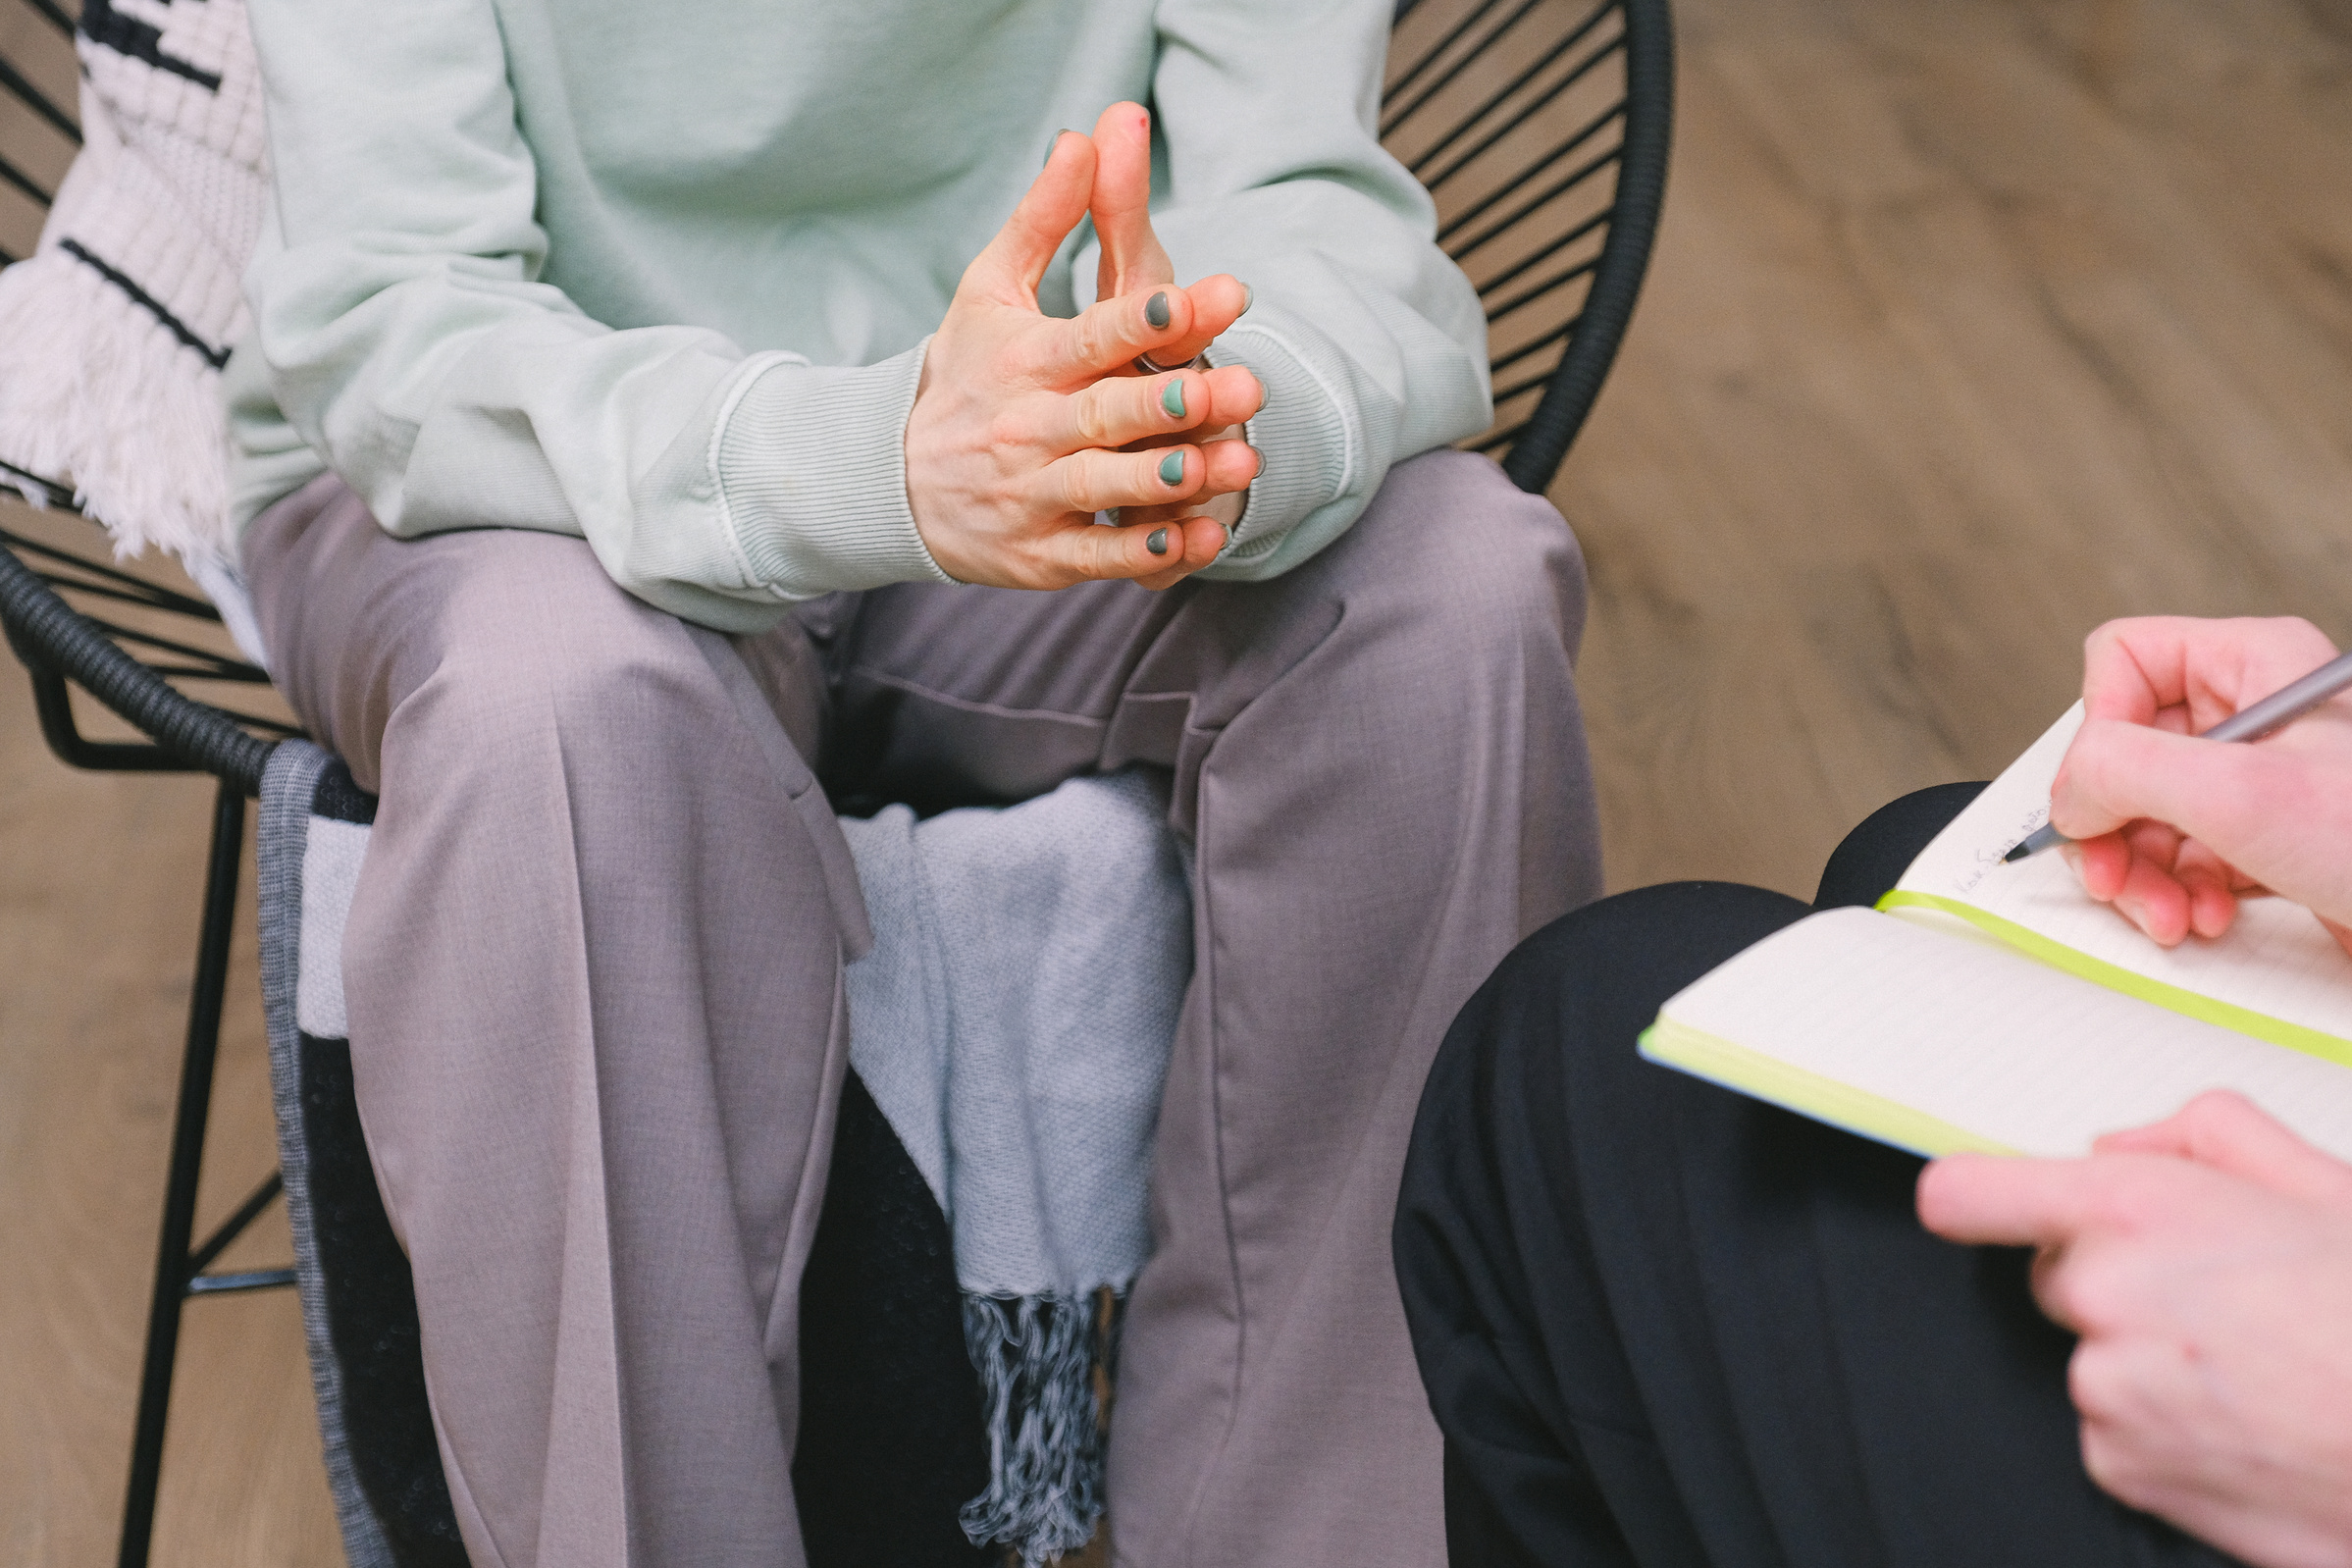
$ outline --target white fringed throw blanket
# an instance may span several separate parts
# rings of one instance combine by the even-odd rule
[[[70,484],[82,510],[107,525],[122,555],[158,546],[180,556],[210,593],[233,555],[227,532],[226,439],[219,371],[249,325],[240,275],[257,239],[267,198],[262,96],[243,0],[84,0],[78,37],[83,148],[62,184],[33,257],[0,272],[0,458],[43,478]]]

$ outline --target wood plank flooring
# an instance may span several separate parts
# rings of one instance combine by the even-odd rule
[[[1583,677],[1599,772],[1612,888],[1679,877],[1736,877],[1805,895],[1840,834],[1886,798],[1944,779],[1990,776],[2059,712],[2079,681],[2078,641],[2100,620],[2126,613],[2302,613],[2345,639],[2352,621],[2352,4],[2198,0],[1684,0],[1678,150],[1653,276],[1617,370],[1553,494],[1585,542],[1594,590]]]
[[[2123,612],[2300,613],[2352,638],[2352,0],[1683,0],[1680,129],[1667,216],[1649,287],[1615,375],[1553,495],[1584,540],[1594,591],[1582,669],[1614,888],[1675,877],[1735,877],[1804,894],[1841,832],[1902,790],[1996,771],[2070,699],[2082,634]],[[72,775],[42,751],[22,680],[0,666],[0,1562],[73,1568],[111,1562],[208,813],[203,782]],[[337,1562],[292,1299],[284,1294],[191,1304],[158,1534],[161,1568]],[[248,904],[236,964],[202,1221],[229,1210],[272,1160]],[[275,1216],[232,1255],[254,1267],[286,1256]]]

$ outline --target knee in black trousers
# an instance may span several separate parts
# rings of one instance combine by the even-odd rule
[[[1683,882],[1621,895],[1573,914],[1527,940],[1464,1009],[1432,1070],[1408,1160],[1395,1233],[1398,1275],[1426,1385],[1446,1441],[1447,1540],[1456,1568],[1604,1564],[1960,1565],[2216,1563],[2218,1555],[2097,1492],[2082,1470],[2064,1373],[2072,1342],[2032,1307],[2020,1253],[1948,1246],[1918,1228],[1910,1203],[1919,1161],[1641,1061],[1634,1040],[1674,991],[1808,910],[1791,898],[1732,884]],[[1949,786],[1896,801],[1855,831],[1829,862],[1819,905],[1871,904],[1979,786]]]

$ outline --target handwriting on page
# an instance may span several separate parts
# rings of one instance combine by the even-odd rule
[[[2048,820],[2050,784],[2081,719],[2079,703],[1982,793],[1920,853],[1900,883],[1903,888],[1944,897],[1969,898],[2002,863],[2007,851]]]
[[[1973,895],[1991,873],[2001,868],[2010,850],[2045,825],[2049,819],[2049,806],[2046,802],[2024,810],[2012,827],[2006,828],[1993,839],[1973,841],[1968,850],[1966,864],[1956,884],[1956,891],[1962,897]]]

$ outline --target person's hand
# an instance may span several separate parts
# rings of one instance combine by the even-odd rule
[[[1097,298],[1124,297],[1174,283],[1174,267],[1152,225],[1149,207],[1151,183],[1150,114],[1141,105],[1123,101],[1103,111],[1092,134],[1097,162],[1090,211],[1100,245]],[[1193,514],[1210,516],[1229,534],[1240,522],[1246,499],[1246,487],[1223,492],[1207,489],[1188,501],[1127,510],[1121,521],[1135,526],[1155,526]],[[1186,364],[1210,348],[1215,334],[1199,331],[1151,354],[1156,363]],[[1209,449],[1213,444],[1240,439],[1244,433],[1236,423],[1219,428],[1204,428],[1183,436]],[[1160,588],[1196,568],[1188,567],[1141,580],[1146,587]],[[1145,448],[1177,437],[1155,437],[1140,444]]]
[[[904,440],[908,496],[917,529],[941,569],[964,582],[1046,590],[1093,579],[1168,580],[1208,563],[1225,544],[1226,529],[1208,516],[1159,517],[1099,527],[1096,511],[1162,505],[1242,489],[1257,472],[1257,455],[1242,443],[1177,441],[1156,450],[1121,450],[1146,440],[1237,424],[1254,415],[1264,395],[1254,377],[1240,367],[1141,377],[1125,373],[1137,353],[1165,354],[1228,327],[1248,302],[1243,286],[1225,276],[1105,299],[1071,321],[1045,317],[1034,292],[1059,244],[1085,214],[1094,188],[1095,147],[1088,137],[1064,133],[1005,228],[967,269],[928,352]]]
[[[2081,1336],[2068,1371],[2087,1471],[2110,1493],[2248,1561],[2274,1568],[2344,1568],[2352,1563],[2352,1167],[2320,1153],[2235,1094],[2209,1092],[2164,1124],[2103,1138],[2089,1160],[2050,1161],[1958,1155],[1931,1163],[1918,1181],[1917,1210],[1928,1228],[1956,1242],[2036,1246],[2033,1286],[2044,1312]]]
[[[2193,736],[2326,663],[2336,652],[2326,637],[2303,620],[2209,620],[2151,618],[2112,622],[2093,633],[2086,646],[2085,720],[2052,787],[2052,822],[2075,842],[2064,850],[2089,895],[2114,906],[2159,943],[2174,946],[2191,933],[2213,939],[2229,929],[2240,898],[2272,891],[2311,908],[2352,954],[2352,701],[2338,698],[2263,740],[2242,745],[2198,741]]]

